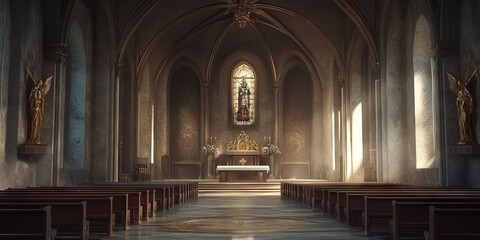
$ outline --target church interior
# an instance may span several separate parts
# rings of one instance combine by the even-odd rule
[[[0,216],[16,219],[18,213],[9,210],[23,207],[9,204],[36,197],[51,220],[60,207],[57,199],[88,198],[80,238],[87,239],[90,233],[105,230],[89,214],[89,207],[110,193],[114,210],[118,193],[127,194],[129,202],[146,198],[147,202],[116,212],[104,239],[139,239],[146,233],[151,239],[404,239],[406,232],[393,227],[396,221],[384,222],[342,203],[342,189],[365,199],[389,198],[388,205],[391,209],[392,199],[412,197],[437,202],[431,195],[441,195],[445,202],[463,202],[456,205],[425,205],[431,221],[444,208],[460,208],[455,216],[468,222],[480,222],[480,0],[0,0]],[[471,240],[480,236],[479,230],[473,231],[466,222],[455,234],[470,234]],[[430,227],[418,239],[444,239]],[[66,233],[59,230],[37,239],[54,239]],[[393,199],[394,209],[407,207]],[[377,228],[391,229],[372,236]],[[14,234],[0,229],[0,237]]]

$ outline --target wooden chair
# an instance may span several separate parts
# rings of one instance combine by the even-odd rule
[[[142,182],[151,180],[150,165],[149,158],[147,157],[143,158],[138,158],[137,161],[136,169],[137,181],[142,181]]]

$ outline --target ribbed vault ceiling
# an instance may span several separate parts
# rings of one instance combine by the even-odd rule
[[[118,30],[117,41],[119,49],[119,62],[123,58],[127,48],[134,48],[138,55],[137,74],[141,72],[146,62],[155,61],[160,69],[164,67],[171,57],[180,51],[190,51],[195,52],[205,65],[204,78],[209,79],[211,72],[211,67],[217,56],[222,46],[244,45],[259,49],[269,62],[274,78],[276,78],[276,62],[283,48],[294,49],[299,52],[314,66],[321,66],[324,61],[333,57],[340,71],[344,71],[345,36],[350,31],[358,30],[371,48],[375,41],[364,13],[370,11],[368,4],[374,1],[364,1],[363,6],[353,5],[349,1],[325,0],[282,1],[268,0],[187,0],[167,1],[143,0],[145,1],[120,1],[117,6],[118,20]]]

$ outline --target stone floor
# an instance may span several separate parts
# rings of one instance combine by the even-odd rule
[[[360,229],[349,227],[329,217],[325,216],[318,212],[314,212],[293,201],[282,199],[277,192],[270,193],[234,192],[222,195],[214,194],[201,194],[198,198],[159,214],[148,222],[138,225],[131,226],[131,230],[115,232],[113,237],[105,238],[111,240],[128,239],[126,240],[163,239],[229,239],[234,240],[273,239],[318,239],[355,240],[382,239],[382,237],[365,237]]]

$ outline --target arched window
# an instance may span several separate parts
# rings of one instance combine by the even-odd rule
[[[414,87],[415,117],[415,129],[416,151],[416,168],[430,168],[435,166],[434,132],[435,122],[433,118],[433,88],[430,53],[431,51],[431,29],[427,20],[424,16],[420,16],[416,24],[414,39],[413,52]]]
[[[247,126],[255,124],[256,112],[256,79],[254,70],[251,66],[246,63],[241,63],[233,69],[232,76],[232,109],[233,121],[234,125],[242,125]]]

